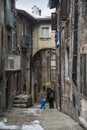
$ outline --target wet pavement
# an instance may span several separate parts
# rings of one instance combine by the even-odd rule
[[[34,121],[36,120],[40,122],[40,124],[41,128],[39,129],[39,127],[38,126],[38,130],[79,130],[84,130],[80,125],[67,115],[66,115],[63,113],[59,112],[56,108],[52,109],[49,109],[48,104],[46,104],[46,109],[40,109],[40,106],[38,105],[34,106],[36,107],[30,108],[13,108],[10,110],[6,111],[4,115],[6,116],[2,119],[4,120],[6,125],[15,125],[19,126],[17,130],[21,130],[22,126],[25,125],[29,125]],[[35,130],[32,128],[30,129],[26,128],[23,130]]]

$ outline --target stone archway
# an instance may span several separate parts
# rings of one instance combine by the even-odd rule
[[[46,86],[46,83],[51,82],[53,82],[55,80],[56,76],[56,62],[55,64],[56,60],[56,54],[55,49],[47,48],[43,49],[42,49],[37,52],[33,57],[33,75],[34,73],[33,78],[34,80],[33,81],[34,83],[33,84],[37,83],[37,91],[38,95],[43,89],[44,91],[44,86]],[[34,93],[35,99],[36,97]],[[38,96],[37,99],[38,101]],[[36,91],[35,89],[34,91]]]

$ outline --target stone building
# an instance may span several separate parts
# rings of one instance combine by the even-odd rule
[[[50,17],[44,18],[40,18],[42,17],[36,18],[34,17],[28,13],[26,11],[22,10],[15,9],[15,0],[1,0],[0,3],[0,55],[0,109],[8,109],[12,107],[13,106],[13,102],[16,103],[15,98],[16,97],[24,94],[29,97],[31,94],[33,103],[38,100],[37,94],[44,88],[46,91],[46,86],[51,85],[54,89],[55,85],[56,62],[55,47],[55,38],[54,40],[55,35],[54,31],[51,31],[51,21]],[[32,101],[28,100],[28,104]]]
[[[17,28],[17,42],[19,49],[21,57],[21,70],[20,74],[21,78],[20,84],[21,84],[19,89],[19,93],[23,93],[23,91],[27,91],[24,93],[28,95],[31,94],[31,77],[30,79],[31,73],[31,69],[30,65],[32,52],[32,35],[33,25],[35,21],[35,19],[28,13],[23,10],[16,10],[17,12],[16,20]],[[26,90],[23,90],[24,89]]]
[[[37,101],[39,97],[38,96],[43,89],[45,88],[45,92],[49,83],[50,86],[54,86],[55,79],[56,67],[56,62],[55,45],[55,41],[54,36],[55,38],[55,32],[53,31],[51,31],[51,21],[50,17],[39,17],[41,18],[37,18],[35,23],[33,27],[33,73],[32,71],[33,79],[33,84],[32,88],[34,93],[33,94],[34,99],[35,103]]]
[[[79,120],[81,122],[80,123],[84,124],[81,119],[83,119],[85,123],[85,121],[87,121],[87,97],[87,92],[86,94],[87,88],[87,80],[86,76],[87,76],[86,70],[87,66],[87,60],[86,56],[87,50],[87,26],[87,13],[86,15],[87,7],[87,1],[85,0],[61,0],[60,1],[54,0],[49,0],[49,2],[48,4],[50,8],[56,8],[56,12],[54,12],[57,25],[55,29],[57,32],[59,45],[56,49],[58,61],[58,65],[57,70],[58,74],[57,79],[57,84],[59,87],[59,100],[58,102],[61,110],[66,113],[72,116],[75,120]]]
[[[0,39],[0,70],[1,70],[0,73],[1,77],[0,86],[0,109],[6,109],[11,108],[13,100],[14,94],[15,96],[16,92],[15,89],[16,91],[17,84],[16,84],[18,79],[17,78],[17,73],[20,69],[20,56],[15,54],[13,49],[14,45],[16,49],[16,43],[15,26],[15,0],[9,1],[11,0],[7,0],[3,1],[1,0],[0,3],[0,26],[1,24]]]
[[[4,20],[5,22],[4,17],[4,1],[2,0],[0,2],[0,109],[4,108],[3,109],[5,108],[4,102],[5,100],[5,95],[4,97],[5,93],[5,81],[4,83],[5,78],[4,67],[4,51],[5,47],[3,46],[5,46],[5,42],[4,37],[5,39],[5,35],[4,32],[5,34],[5,29]]]

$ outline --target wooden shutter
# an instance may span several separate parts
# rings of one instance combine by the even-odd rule
[[[57,28],[57,14],[55,13],[51,13],[51,28],[52,30],[56,30]]]
[[[67,0],[61,0],[61,20],[64,21],[66,20],[67,16]]]
[[[80,59],[80,91],[83,95],[87,97],[87,54],[81,54]]]

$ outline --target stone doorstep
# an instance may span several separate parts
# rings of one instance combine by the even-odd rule
[[[27,108],[29,106],[30,96],[25,95],[23,94],[16,96],[13,103],[13,107],[20,107]]]
[[[27,104],[13,104],[13,107],[16,107],[27,108]]]
[[[18,99],[20,100],[14,100],[13,104],[14,103],[15,104],[21,104],[28,103],[28,100],[22,100]]]

